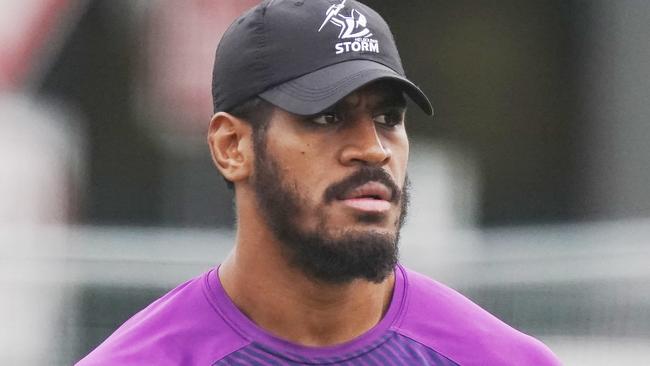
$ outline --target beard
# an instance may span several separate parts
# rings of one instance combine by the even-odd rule
[[[323,203],[333,202],[343,192],[371,181],[379,181],[393,191],[393,200],[399,204],[401,209],[399,217],[396,221],[394,233],[390,233],[367,230],[327,230],[327,216],[322,211],[314,212],[317,216],[317,224],[315,229],[308,230],[299,228],[301,215],[305,215],[308,208],[308,200],[298,192],[297,186],[286,181],[280,172],[279,164],[266,153],[265,143],[255,146],[255,173],[253,177],[253,184],[259,209],[281,246],[281,250],[290,265],[300,270],[313,280],[333,284],[344,284],[356,279],[364,279],[379,284],[391,274],[398,260],[399,233],[406,217],[409,199],[409,181],[407,176],[401,190],[397,187],[388,174],[382,168],[365,166],[342,181],[332,185],[325,191]],[[357,221],[369,223],[381,220],[377,215],[367,214],[357,216]]]

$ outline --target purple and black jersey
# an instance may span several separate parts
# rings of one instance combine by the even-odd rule
[[[352,365],[358,366],[383,365],[479,365],[483,366],[526,365],[543,366],[560,365],[559,361],[546,346],[537,340],[510,327],[456,292],[441,284],[419,274],[398,266],[395,271],[395,285],[392,301],[386,314],[376,326],[361,336],[344,344],[328,347],[306,347],[278,338],[257,326],[235,307],[221,286],[217,270],[212,270],[176,288],[131,318],[93,352],[79,362],[76,366],[107,365]]]

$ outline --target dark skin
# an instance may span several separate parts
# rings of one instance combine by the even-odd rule
[[[279,337],[307,346],[328,346],[346,342],[366,332],[380,321],[390,302],[394,283],[393,275],[378,283],[357,279],[341,284],[318,282],[292,266],[259,209],[251,180],[255,170],[252,129],[247,123],[227,113],[219,112],[212,118],[208,139],[214,162],[224,177],[234,183],[237,206],[237,236],[235,248],[221,266],[219,274],[224,288],[236,306],[256,324]],[[404,125],[405,103],[400,91],[388,82],[377,82],[362,88],[349,95],[330,110],[314,116],[297,116],[280,109],[274,110],[267,132],[267,154],[278,162],[283,180],[298,191],[305,203],[294,223],[304,230],[313,230],[320,224],[329,236],[336,237],[351,232],[360,233],[371,232],[395,235],[400,212],[399,203],[384,203],[378,208],[376,202],[363,201],[353,204],[345,200],[324,201],[323,194],[329,186],[349,176],[364,164],[383,168],[401,188],[406,176],[409,144]],[[372,215],[374,220],[362,220],[364,216]]]

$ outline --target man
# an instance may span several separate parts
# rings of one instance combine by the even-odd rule
[[[234,189],[237,211],[237,239],[232,253],[219,267],[176,288],[129,320],[78,365],[559,365],[559,361],[541,342],[512,329],[451,289],[397,265],[399,231],[408,205],[407,161],[410,148],[404,125],[406,105],[405,94],[428,114],[433,112],[427,97],[406,78],[390,30],[381,17],[369,7],[352,0],[265,1],[236,20],[223,37],[216,54],[213,82],[215,114],[211,121],[208,139],[215,166]]]

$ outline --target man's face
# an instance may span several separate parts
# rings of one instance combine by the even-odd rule
[[[262,139],[255,144],[255,171],[252,179],[261,213],[282,245],[290,263],[317,280],[333,283],[343,283],[359,277],[378,282],[390,274],[397,260],[397,244],[408,201],[406,169],[409,146],[404,124],[405,102],[400,90],[388,82],[377,82],[352,93],[332,109],[314,116],[304,117],[276,109]]]

